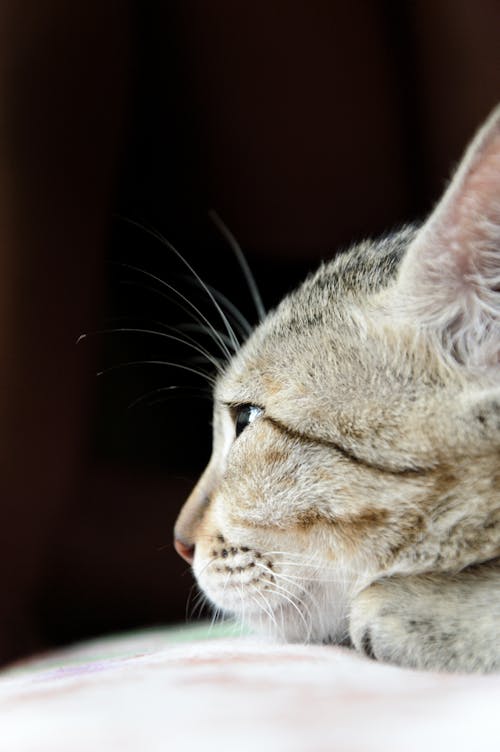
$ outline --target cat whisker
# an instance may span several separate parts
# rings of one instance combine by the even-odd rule
[[[189,330],[211,335],[211,333],[203,324],[180,324],[177,326],[168,325],[161,321],[154,319],[148,319],[144,327],[134,327],[139,331],[153,334],[164,335],[165,331],[172,332],[183,340],[182,344],[187,344],[186,339],[195,346],[203,350],[206,357],[205,359],[212,359],[219,364],[219,367],[222,371],[222,363],[212,353],[197,340],[187,333]],[[109,323],[117,322],[130,321],[131,316],[115,316],[108,318]],[[99,334],[100,331],[86,333],[77,338],[76,345],[82,339],[92,334]],[[109,328],[103,331],[120,331],[120,327],[115,328]],[[161,331],[151,329],[151,324],[161,328]],[[218,332],[223,337],[222,333]]]
[[[205,573],[207,569],[213,566],[215,566],[216,562],[215,560],[211,559],[209,559],[201,568],[197,573],[197,575],[198,579],[201,575]]]
[[[260,628],[259,631],[261,631],[262,623],[262,613],[264,610],[261,603],[257,599],[251,592],[246,592],[245,597],[240,593],[243,604],[243,608],[241,616],[242,621],[246,616],[246,612],[248,603],[248,599],[253,602],[256,607],[256,611],[258,615],[259,619],[259,624]],[[252,623],[252,619],[249,619],[250,623]],[[268,617],[271,618],[269,615],[268,613]]]
[[[239,621],[240,625],[240,638],[243,634],[244,628],[247,622],[246,618],[247,602],[243,594],[243,589],[240,584],[238,588],[238,593],[240,597],[240,601],[241,605],[240,610],[240,617]]]
[[[212,608],[212,614],[208,630],[208,631],[209,636],[212,632],[214,627],[218,620],[220,612],[220,608],[217,606],[213,607]]]
[[[124,286],[127,285],[140,289],[159,296],[171,303],[173,303],[197,323],[194,325],[183,325],[179,327],[179,332],[182,328],[187,330],[187,326],[192,326],[194,330],[200,331],[207,335],[220,347],[222,341],[228,349],[232,347],[231,340],[225,335],[215,328],[212,324],[208,325],[204,323],[205,317],[200,319],[192,309],[193,303],[188,301],[191,307],[190,309],[180,303],[178,299],[171,295],[166,294],[164,291],[152,286],[140,283],[135,280],[121,280],[120,284]],[[142,270],[136,267],[131,267],[145,274],[150,274],[146,270]],[[161,323],[159,324],[174,331],[178,330],[174,327],[168,327]],[[177,296],[183,295],[170,285],[177,294]],[[229,357],[223,350],[224,358]]]
[[[135,334],[139,333],[169,339],[167,340],[178,342],[194,350],[202,355],[209,362],[214,366],[220,374],[223,370],[219,361],[212,356],[205,348],[198,344],[177,336],[151,329],[132,327],[118,327],[114,328],[103,329],[83,334],[78,338],[77,343],[83,339],[89,336],[106,334],[129,333]]]
[[[286,583],[292,585],[300,590],[305,594],[309,596],[310,594],[310,590],[300,583],[298,579],[291,577],[285,575],[277,571],[257,562],[257,566],[265,571],[276,579],[281,580]],[[311,578],[306,581],[310,582],[314,582],[317,580]]]
[[[192,368],[183,364],[169,361],[155,360],[138,360],[136,361],[131,361],[115,364],[99,371],[95,374],[98,376],[102,376],[113,371],[128,367],[134,367],[144,365],[154,365],[178,368],[195,374],[208,381],[213,386],[215,386],[215,379],[207,372]]]
[[[279,633],[279,627],[275,616],[273,611],[265,597],[263,593],[254,586],[254,590],[253,591],[254,595],[260,597],[264,603],[264,605],[260,604],[260,607],[268,617]],[[253,598],[254,602],[259,606],[259,603]]]
[[[309,561],[294,560],[290,561],[284,558],[276,558],[276,563],[284,567],[288,567],[298,569],[303,569],[307,571],[311,576],[315,576],[319,574],[323,571],[330,571],[321,563],[316,563]]]
[[[323,572],[331,573],[332,569],[339,564],[333,563],[327,566],[324,561],[319,556],[315,559],[308,555],[298,553],[291,551],[276,550],[274,551],[265,551],[261,552],[261,557],[280,557],[276,560],[280,565],[290,567],[305,568],[314,570],[315,575],[319,575]],[[353,574],[361,576],[365,575],[365,570],[361,569],[359,571],[352,568],[350,564],[349,571]]]
[[[290,597],[287,599],[296,609],[301,615],[307,630],[312,631],[312,615],[309,609],[303,600],[299,598],[299,602],[304,608],[308,614],[310,622],[310,627],[306,627],[305,618],[295,602],[297,596],[284,586],[277,583],[276,580],[278,579],[292,585],[300,587],[298,588],[309,597],[310,593],[303,586],[296,582],[291,578],[287,578],[279,573],[277,573],[272,569],[266,565],[257,563],[259,567],[268,573],[273,576],[272,586],[268,586],[280,590],[281,595],[285,594]]]
[[[182,323],[184,324],[179,324],[179,330],[182,332],[186,332],[191,331],[198,332],[205,335],[212,336],[210,331],[208,331],[206,325],[200,324]],[[225,344],[228,348],[232,347],[231,341],[229,339],[224,333],[219,331],[220,330],[215,330],[217,334],[220,338]]]
[[[288,561],[285,559],[277,559],[276,561],[282,566],[301,569],[305,569],[313,572],[315,575],[320,573],[323,570],[327,571],[324,566],[309,562],[303,561]]]
[[[199,590],[191,616],[191,619],[193,619],[197,610],[200,616],[202,609],[206,606],[214,607],[210,604],[208,599],[203,591]],[[209,567],[214,565],[216,561],[208,560],[198,573],[198,576],[205,572]],[[188,602],[194,588],[198,587],[198,582],[196,581],[191,588],[189,592],[188,598]],[[192,569],[190,567],[187,571],[192,573]]]
[[[198,621],[201,617],[204,609],[206,609],[210,605],[207,597],[202,593],[203,597],[199,600],[197,608],[193,615]]]
[[[244,339],[251,334],[254,328],[247,319],[230,299],[217,289],[211,286],[210,289],[217,298],[226,308],[233,318],[235,323],[238,325],[240,333]]]
[[[313,575],[315,576],[294,575],[294,578],[304,582],[312,582],[326,584],[338,584],[345,585],[346,581],[345,577],[339,577],[331,576],[330,572],[323,573],[319,571]],[[360,582],[363,582],[363,578],[367,575],[363,572],[356,572],[350,569],[350,574],[360,578]],[[289,564],[286,566],[298,566],[300,565]]]
[[[161,233],[136,221],[125,218],[122,218],[133,226],[137,227],[157,240],[175,254],[191,273],[205,291],[212,302],[224,325],[228,334],[232,341],[235,352],[239,347],[239,343],[227,318],[208,287],[200,276],[191,265],[171,242],[166,239]]]
[[[186,621],[194,621],[200,618],[202,611],[208,602],[208,600],[204,593],[200,589],[197,593],[193,603],[193,606],[189,615],[188,609],[189,599],[186,608]],[[190,595],[192,594],[193,588],[190,589]],[[196,582],[193,586],[196,587]]]
[[[252,273],[240,246],[233,234],[214,210],[210,210],[208,215],[230,247],[234,254],[239,264],[245,278],[253,301],[260,321],[264,320],[266,313],[259,291]]]
[[[207,285],[207,286],[214,296],[225,309],[229,317],[230,315],[233,325],[237,327],[239,333],[244,340],[252,333],[253,327],[247,319],[230,299],[219,290],[211,285]],[[187,277],[186,282],[192,284],[196,283],[196,280]]]
[[[254,563],[258,566],[256,567],[262,570],[268,574],[272,577],[287,580],[295,585],[295,579],[292,577],[288,577],[280,572],[277,572],[275,568],[272,568],[258,561]],[[301,585],[298,586],[305,592],[306,588]]]
[[[193,593],[197,591],[196,598],[194,599],[194,603],[198,604],[201,591],[197,588],[197,584],[198,583],[194,582],[189,589],[188,594],[186,601],[185,612],[185,621],[188,622],[192,616],[192,610],[190,615],[190,608],[193,596]]]
[[[111,262],[131,271],[144,275],[153,280],[176,295],[188,305],[196,315],[195,320],[199,322],[204,322],[205,324],[212,333],[214,340],[218,345],[227,359],[231,359],[231,353],[227,346],[215,328],[207,318],[194,303],[173,286],[152,273],[139,267],[119,262]],[[229,335],[233,351],[239,350],[239,344],[234,335]],[[186,311],[185,307],[179,304],[182,309]],[[193,317],[191,312],[187,311],[189,315]],[[170,298],[164,295],[164,297]]]
[[[274,550],[269,551],[264,551],[260,552],[262,557],[271,556],[284,556],[288,557],[293,558],[299,562],[309,563],[313,562],[313,566],[315,561],[320,562],[321,560],[319,557],[313,558],[309,552],[304,554],[292,551]]]
[[[311,614],[309,609],[305,603],[301,599],[297,599],[292,593],[282,586],[274,583],[269,587],[270,591],[282,598],[296,611],[305,628],[307,636],[306,641],[309,641],[311,637],[313,623]],[[309,624],[304,614],[295,601],[298,600],[300,604],[304,609],[309,618]]]
[[[200,391],[200,389],[195,387],[190,387],[186,385],[170,385],[168,386],[160,387],[149,391],[135,399],[128,405],[127,409],[132,409],[139,405],[144,403],[149,406],[161,403],[166,401],[167,397],[154,400],[148,400],[152,395],[166,392],[170,392],[174,390],[192,391],[193,393],[191,396],[204,399],[210,399],[210,393],[195,393]]]
[[[215,610],[214,610],[211,622],[209,629],[209,634],[210,634],[220,615],[222,621],[222,611],[219,606],[215,606]],[[222,595],[222,599],[223,599],[228,584],[231,577],[231,573],[228,573],[223,586]]]

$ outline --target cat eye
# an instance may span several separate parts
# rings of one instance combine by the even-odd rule
[[[235,407],[234,406],[233,411],[235,423],[235,436],[238,437],[247,426],[251,423],[263,412],[262,408],[249,404],[239,406]]]

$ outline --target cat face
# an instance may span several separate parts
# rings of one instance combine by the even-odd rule
[[[440,205],[423,228],[408,228],[377,243],[363,243],[319,270],[262,322],[217,381],[214,396],[214,441],[211,461],[180,515],[175,529],[179,550],[191,562],[200,587],[216,606],[287,640],[341,641],[347,636],[350,603],[361,590],[381,577],[397,574],[455,570],[500,554],[500,473],[496,471],[500,441],[500,390],[498,386],[498,327],[500,211],[496,196],[500,180],[500,114],[498,110],[479,134]]]

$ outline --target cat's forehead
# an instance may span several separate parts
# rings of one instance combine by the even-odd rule
[[[360,244],[334,261],[323,265],[295,291],[286,297],[276,309],[268,315],[233,359],[218,382],[215,395],[217,401],[229,403],[246,402],[258,404],[289,396],[296,400],[307,398],[307,409],[311,408],[311,401],[324,400],[324,393],[342,379],[342,373],[359,366],[359,346],[360,332],[365,317],[362,311],[368,297],[389,282],[393,277],[414,230],[406,227],[402,232],[380,241]]]
[[[295,434],[349,448],[368,461],[379,461],[382,452],[387,467],[420,466],[434,451],[433,436],[442,433],[440,426],[447,421],[463,385],[461,371],[450,367],[434,343],[419,326],[399,317],[393,309],[397,296],[396,272],[407,245],[408,233],[382,245],[360,246],[333,263],[325,266],[280,304],[258,327],[218,380],[215,392],[216,412],[221,404],[232,405],[252,404],[263,408],[268,418]],[[413,438],[416,433],[427,438],[416,447]]]
[[[224,375],[219,379],[216,390],[216,399],[227,404],[249,403],[268,408],[275,406],[281,411],[286,401],[293,402],[297,410],[304,409],[309,414],[314,403],[320,404],[342,378],[339,369],[348,367],[347,359],[352,358],[354,364],[358,357],[351,348],[352,337],[357,338],[353,331],[353,322],[347,309],[342,312],[338,308],[333,319],[327,311],[297,315],[292,311],[289,317],[282,317],[280,311],[274,321],[270,321],[256,332],[230,364]]]

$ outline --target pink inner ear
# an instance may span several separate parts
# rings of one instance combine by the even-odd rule
[[[500,319],[500,107],[472,144],[445,195],[409,250],[401,268],[398,288],[407,298],[406,308],[424,324],[438,331],[459,360],[476,365],[498,364],[500,348],[498,332]]]
[[[442,212],[436,212],[436,236],[446,244],[455,244],[450,250],[456,254],[455,260],[458,269],[465,275],[474,269],[476,262],[481,266],[481,253],[485,246],[491,251],[492,243],[500,255],[500,199],[500,130],[494,136],[474,158],[465,175],[457,175],[459,185],[452,185],[452,193],[446,197]]]

